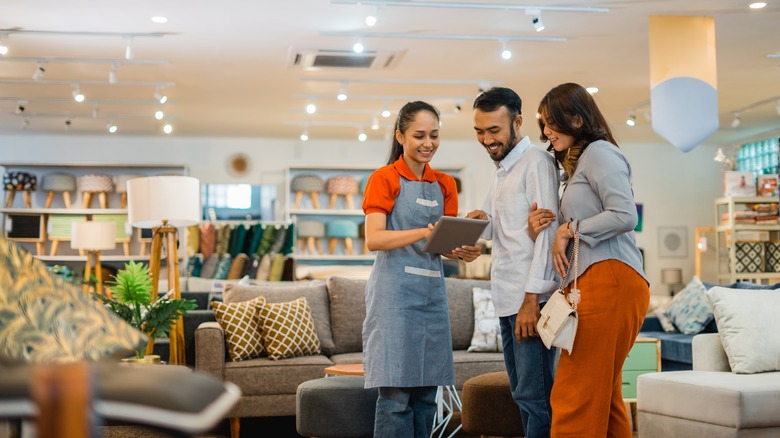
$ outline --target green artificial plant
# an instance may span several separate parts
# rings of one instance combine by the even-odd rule
[[[98,299],[102,301],[108,308],[135,328],[146,334],[150,341],[169,334],[171,325],[181,316],[186,315],[188,311],[196,308],[196,301],[185,299],[166,299],[164,295],[160,295],[154,300],[152,296],[152,281],[150,272],[147,265],[130,261],[113,278],[111,284],[112,298],[97,294],[92,294]],[[145,348],[141,348],[136,353],[139,358],[144,356]]]

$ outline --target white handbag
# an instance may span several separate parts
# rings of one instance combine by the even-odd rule
[[[563,291],[569,273],[569,269],[562,280],[559,289],[555,291],[551,297],[540,311],[541,316],[537,324],[537,331],[543,342],[548,349],[555,347],[561,348],[571,355],[578,325],[578,319],[577,306],[580,301],[580,292],[577,286],[579,240],[580,234],[578,229],[574,236],[574,243],[572,253],[572,263],[574,270],[573,286],[567,298]]]

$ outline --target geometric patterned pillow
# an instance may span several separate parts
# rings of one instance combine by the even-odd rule
[[[693,278],[680,293],[676,294],[671,303],[664,313],[681,333],[686,334],[696,334],[701,332],[704,328],[714,317],[713,309],[706,295],[707,289],[695,275]]]
[[[22,362],[27,363],[66,362],[84,360],[92,361],[128,356],[146,342],[146,336],[131,326],[95,299],[59,277],[49,274],[44,264],[13,242],[0,238],[0,362]]]
[[[248,301],[234,303],[212,302],[211,306],[214,311],[216,319],[225,332],[229,355],[230,359],[234,362],[260,357],[264,350],[261,329],[258,320],[257,308],[266,302],[262,296]]]
[[[314,326],[310,308],[304,296],[292,301],[281,303],[268,303],[258,306],[265,344],[269,359],[274,360],[291,357],[320,354],[321,348],[318,336]]]

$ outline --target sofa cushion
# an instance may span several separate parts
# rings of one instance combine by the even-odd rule
[[[327,279],[327,287],[330,303],[331,326],[335,348],[335,354],[362,352],[362,327],[366,313],[365,296],[366,280],[335,276]]]
[[[291,301],[282,303],[271,303],[260,305],[258,309],[263,331],[263,337],[269,358],[275,360],[291,357],[321,354],[320,343],[313,322],[310,309],[304,296]]]
[[[255,285],[247,286],[232,284],[227,285],[222,299],[226,302],[241,302],[260,296],[264,296],[267,303],[287,302],[300,297],[305,297],[309,306],[323,355],[331,356],[335,349],[331,328],[331,319],[328,293],[325,282],[320,280],[312,281],[286,282],[266,282]]]
[[[146,336],[121,319],[95,299],[61,278],[49,274],[44,264],[29,253],[9,240],[0,237],[0,362],[21,362],[34,363],[105,359],[127,356],[146,342]]]
[[[494,352],[503,351],[499,323],[499,318],[496,316],[490,290],[475,287],[473,288],[474,322],[474,330],[471,341],[471,345],[467,348],[469,352]]]
[[[265,303],[264,297],[258,297],[251,300],[235,303],[212,302],[211,306],[217,320],[224,331],[230,359],[235,362],[258,357],[265,351],[263,344],[261,328],[258,318],[258,306]]]
[[[453,350],[467,350],[471,344],[471,340],[474,328],[473,288],[478,287],[484,289],[490,289],[490,281],[486,280],[461,279],[450,277],[445,277],[445,284],[448,298],[449,314],[452,338]]]
[[[780,292],[772,290],[756,290],[744,291],[720,287],[715,287],[706,293],[713,306],[718,323],[719,334],[731,368],[734,373],[745,374],[772,371],[780,371],[780,319],[777,315],[777,311],[780,307]]]
[[[679,332],[686,334],[695,334],[701,332],[714,317],[712,307],[705,294],[707,289],[695,275],[693,278],[680,293],[676,295],[669,306],[664,313],[671,321]]]

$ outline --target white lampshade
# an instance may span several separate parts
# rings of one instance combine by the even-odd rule
[[[71,248],[91,251],[106,250],[114,249],[116,245],[115,236],[115,224],[112,222],[105,222],[86,221],[82,222],[73,222],[71,230]]]
[[[682,284],[682,270],[679,268],[663,268],[661,272],[662,280],[662,284],[671,285],[675,285]]]
[[[200,216],[200,186],[198,178],[183,176],[170,176],[166,175],[134,178],[127,181],[128,211],[129,224],[138,228],[152,228],[162,225],[164,219],[170,225],[177,227],[183,227],[193,225],[199,222]]]

